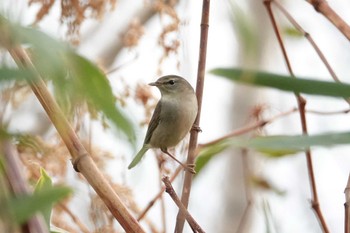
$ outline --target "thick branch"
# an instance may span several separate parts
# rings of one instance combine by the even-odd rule
[[[349,40],[350,40],[350,26],[333,10],[325,0],[307,0],[315,9],[315,10],[323,15],[336,27],[337,27],[340,32]]]
[[[38,73],[36,71],[37,77],[33,80],[28,80],[29,83],[34,93],[45,110],[48,116],[54,125],[69,151],[72,157],[73,162],[76,166],[75,168],[81,172],[89,183],[104,202],[113,215],[125,230],[127,232],[144,232],[141,227],[131,214],[128,211],[118,196],[99,170],[93,161],[76,134],[56,102],[48,90],[44,82]],[[13,57],[18,66],[28,68],[35,71],[35,68],[26,52],[21,48],[11,49],[10,52],[11,56]]]

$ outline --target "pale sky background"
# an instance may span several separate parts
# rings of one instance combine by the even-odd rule
[[[309,203],[311,197],[304,154],[300,154],[279,159],[269,159],[261,156],[257,173],[262,175],[279,189],[285,191],[285,195],[279,196],[271,192],[258,193],[253,210],[252,233],[266,232],[262,207],[264,200],[269,202],[276,229],[270,232],[292,233],[297,232],[317,233],[321,231]],[[344,190],[350,170],[350,146],[339,146],[331,148],[317,148],[313,150],[314,167],[321,207],[331,232],[343,232]],[[124,142],[119,142],[113,132],[105,133],[99,126],[95,125],[94,141],[104,148],[113,152],[118,151],[118,156],[124,156],[126,160],[124,164],[119,160],[109,166],[108,171],[118,182],[125,182],[133,189],[140,206],[145,206],[158,191],[159,181],[157,166],[154,157],[150,151],[140,165],[133,170],[126,172],[126,178],[121,176],[134,155],[133,149]],[[309,32],[324,53],[341,80],[349,83],[350,44],[322,15],[316,13],[310,5],[304,1],[289,0],[287,6],[290,12],[305,30]],[[230,183],[225,178],[228,156],[223,154],[212,161],[194,183],[190,204],[190,211],[201,226],[208,232],[216,232],[220,223],[220,214],[224,204],[220,191]],[[145,25],[145,34],[136,48],[129,51],[125,50],[115,61],[114,66],[128,63],[117,72],[110,75],[111,84],[118,92],[118,78],[123,77],[133,88],[138,83],[148,83],[155,80],[158,62],[162,52],[157,46],[157,39],[161,29],[160,18],[156,16]],[[221,78],[206,74],[201,124],[202,132],[199,137],[199,142],[206,142],[229,132],[228,123],[235,120],[229,114],[235,84]],[[228,1],[211,1],[207,70],[218,67],[234,66],[240,63],[237,57],[239,45],[230,18],[231,13]],[[199,33],[201,12],[201,1],[181,1],[178,7],[178,13],[183,23],[178,34],[181,44],[179,56],[181,63],[180,69],[176,70],[176,57],[169,58],[162,68],[165,74],[174,73],[184,76],[194,85],[197,71]],[[108,13],[102,21],[90,20],[83,24],[82,31],[83,42],[78,48],[79,53],[96,62],[103,45],[118,35],[118,29],[135,10],[143,7],[144,0],[130,1],[118,0],[115,11]],[[287,49],[296,75],[327,80],[332,80],[306,39],[286,39]],[[350,131],[349,115],[320,116],[311,114],[307,116],[310,134],[333,131]],[[266,103],[271,107],[266,116],[271,116],[296,106],[296,100],[292,94],[268,89],[260,89],[258,103]],[[0,5],[14,19],[24,24],[32,22],[37,8],[35,6],[28,8],[25,0],[1,0]],[[288,74],[275,37],[271,34],[271,40],[265,53],[271,53],[271,57],[263,62],[263,70]],[[302,131],[297,113],[273,123],[265,128],[268,134],[298,134]],[[348,108],[347,103],[341,99],[306,96],[309,109],[324,111],[342,110]],[[65,27],[59,25],[59,10],[57,2],[54,9],[39,25],[42,30],[59,39],[63,39]],[[32,106],[24,107],[25,115],[16,115],[11,123],[14,130],[26,130],[30,132],[30,125],[35,123],[36,119]],[[334,0],[329,3],[345,21],[350,22],[350,1]],[[169,233],[173,231],[177,210],[169,197],[165,196],[167,207],[167,223]],[[131,100],[126,110],[135,124],[143,120],[143,109]],[[92,191],[85,185],[78,185],[76,194],[77,206],[88,205],[89,197],[85,194]],[[157,225],[160,213],[156,205],[148,215]],[[138,146],[142,143],[146,128],[137,128]],[[249,15],[249,8],[244,0],[236,1],[237,5]],[[181,193],[182,177],[174,183],[177,192]],[[91,28],[97,28],[95,35],[90,33]],[[152,89],[155,95],[159,96],[157,89]],[[36,104],[35,111],[40,111],[40,106]],[[281,21],[286,25],[286,21],[278,16]],[[186,232],[192,232],[187,226]],[[255,4],[262,4],[260,0]]]

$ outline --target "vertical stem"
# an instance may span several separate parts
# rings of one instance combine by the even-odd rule
[[[319,221],[321,226],[324,233],[329,233],[328,227],[326,223],[320,208],[317,191],[314,173],[312,158],[310,148],[305,151],[306,158],[309,177],[311,187],[312,199],[311,204]],[[293,78],[296,78],[293,71],[280,33],[273,13],[271,7],[271,0],[263,0],[263,4],[264,3],[269,15],[274,30],[283,54],[284,59],[286,63],[288,71]],[[299,93],[295,93],[298,105],[300,118],[302,129],[303,135],[308,135],[307,121],[305,111],[306,101]]]
[[[197,76],[196,92],[198,104],[198,113],[194,125],[199,126],[200,122],[204,82],[206,62],[207,45],[209,24],[210,0],[203,0],[202,7],[201,31],[199,52],[199,56]],[[181,201],[186,208],[188,207],[189,200],[192,182],[193,174],[187,171],[186,170],[182,192]],[[195,153],[197,145],[198,134],[198,130],[192,130],[190,137],[189,148],[187,160],[187,164],[195,164]],[[185,217],[179,209],[177,220],[175,228],[175,232],[179,233],[183,232]]]

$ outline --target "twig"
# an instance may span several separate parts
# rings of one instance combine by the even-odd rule
[[[347,185],[344,192],[345,194],[345,201],[344,205],[345,209],[344,228],[345,226],[344,232],[346,233],[350,233],[350,173],[349,175]]]
[[[200,124],[200,120],[203,94],[205,73],[206,62],[207,44],[208,38],[209,20],[210,4],[210,0],[203,0],[202,7],[201,30],[199,49],[199,58],[197,74],[196,92],[198,104],[198,113],[194,125],[199,126]],[[181,201],[186,208],[188,207],[189,200],[192,183],[193,174],[189,172],[185,172],[185,176],[184,181],[181,198]],[[195,164],[196,150],[199,130],[192,130],[191,132],[189,146],[187,161],[187,164]],[[184,225],[184,217],[179,210],[177,218],[175,229],[175,233],[182,233]]]
[[[136,219],[139,221],[143,219],[147,213],[159,198],[161,197],[165,190],[165,187],[162,187],[158,194],[150,201],[146,207],[141,213],[139,217]],[[170,177],[170,182],[173,182],[175,179],[180,173],[183,169],[182,165],[181,167],[180,165],[175,171],[171,178]]]
[[[213,145],[221,141],[229,138],[247,133],[255,129],[260,128],[274,121],[275,120],[284,116],[286,116],[298,111],[298,109],[296,108],[292,108],[292,109],[281,113],[270,118],[266,120],[267,119],[262,119],[254,123],[235,130],[228,134],[209,142],[203,144],[199,144],[199,149],[205,147]]]
[[[305,38],[307,39],[318,55],[325,66],[332,77],[334,81],[341,83],[341,82],[330,65],[326,58],[309,33],[304,30],[298,23],[289,13],[279,2],[280,1],[272,0],[272,2],[286,17],[290,22],[298,31],[302,33]],[[347,103],[350,104],[350,99],[348,99],[344,98]]]
[[[129,212],[111,186],[98,169],[71,126],[56,102],[48,90],[44,82],[36,70],[27,53],[21,48],[14,48],[9,51],[19,67],[25,67],[34,71],[38,75],[32,80],[27,80],[34,93],[42,105],[50,119],[56,128],[63,141],[71,154],[73,163],[78,171],[81,172],[89,183],[104,202],[113,215],[124,229],[127,232],[144,232],[136,220]]]
[[[185,217],[190,226],[193,231],[193,232],[204,233],[204,231],[194,219],[191,215],[187,210],[187,209],[180,200],[172,186],[170,181],[168,177],[166,176],[162,178],[162,180],[165,185],[165,191],[168,193],[175,203],[179,208],[179,209]]]
[[[325,0],[307,0],[314,8],[316,11],[322,14],[336,27],[337,27],[340,32],[349,40],[350,40],[350,26],[333,10],[328,4]]]
[[[88,228],[84,225],[76,215],[72,213],[72,212],[66,205],[62,203],[58,203],[58,205],[71,219],[79,228],[81,232],[85,233],[89,233],[90,232]]]
[[[326,223],[320,208],[317,191],[314,173],[313,169],[313,165],[311,151],[309,148],[305,150],[305,152],[310,182],[312,195],[312,199],[311,204],[317,216],[321,226],[324,233],[329,233],[328,227]],[[263,0],[264,4],[267,10],[269,16],[279,44],[282,51],[283,56],[287,66],[288,71],[293,78],[296,78],[293,71],[282,39],[273,13],[271,7],[271,0]],[[299,109],[300,121],[301,121],[302,131],[304,135],[308,135],[308,131],[305,111],[306,101],[299,93],[295,93]]]
[[[15,196],[17,196],[30,193],[29,189],[26,182],[24,178],[23,169],[19,160],[17,152],[14,148],[9,141],[4,141],[0,147],[0,149],[2,145],[2,153],[4,157],[4,161],[6,165],[5,168],[5,172],[8,181]],[[48,227],[45,223],[42,215],[36,214],[24,224],[23,223],[22,228],[23,232],[34,233],[44,233],[48,232]]]

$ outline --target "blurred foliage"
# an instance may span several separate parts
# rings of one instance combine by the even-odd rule
[[[280,90],[306,94],[327,96],[338,97],[343,97],[345,98],[350,97],[350,85],[341,83],[329,82],[303,78],[298,77],[296,78],[290,76],[258,71],[240,69],[236,68],[217,68],[210,71],[212,74],[223,77],[236,82],[250,85],[261,86],[279,89]]]
[[[64,44],[59,42],[40,31],[35,29],[13,24],[0,15],[0,33],[3,34],[5,39],[0,40],[0,46],[4,47],[9,50],[17,46],[22,45],[29,46],[29,51],[36,70],[40,73],[41,76],[47,80],[51,80],[54,85],[54,91],[57,101],[68,116],[74,113],[77,108],[82,107],[87,104],[93,117],[96,117],[96,112],[100,112],[110,120],[119,129],[126,134],[131,142],[135,141],[134,127],[118,105],[112,91],[109,83],[104,73],[95,65],[75,52]],[[23,78],[24,79],[34,73],[34,71],[29,72],[26,68],[11,69],[0,67],[0,73],[11,80]]]
[[[285,135],[263,136],[257,136],[249,139],[241,137],[236,137],[226,138],[213,144],[203,145],[199,147],[199,152],[196,164],[196,168],[197,174],[201,171],[212,158],[226,149],[230,147],[245,148],[250,148],[260,152],[269,157],[279,157],[294,154],[316,146],[327,147],[344,144],[349,144],[350,140],[350,132],[333,132],[314,135],[299,135],[293,136]],[[306,79],[295,78],[285,75],[232,68],[218,68],[211,71],[212,74],[224,77],[236,82],[245,84],[275,88],[280,90],[293,92],[334,97],[341,97],[345,98],[350,96],[350,85],[346,84]]]
[[[41,192],[32,194],[23,195],[16,197],[12,197],[4,203],[4,199],[1,203],[3,207],[0,211],[0,215],[6,215],[11,214],[12,220],[19,224],[24,223],[38,211],[42,211],[46,209],[51,208],[52,204],[56,202],[65,197],[71,193],[71,189],[66,187],[52,187]]]
[[[296,28],[292,27],[285,27],[282,29],[284,34],[290,37],[295,38],[303,38],[304,35],[298,30]]]
[[[101,19],[108,10],[114,9],[117,0],[108,0],[104,1],[96,0],[79,0],[73,1],[59,0],[60,2],[59,6],[61,7],[60,14],[60,23],[67,25],[67,35],[71,42],[75,43],[75,44],[79,42],[79,38],[80,30],[82,24],[86,19],[90,18],[94,18]],[[48,15],[52,7],[54,6],[55,0],[28,0],[29,5],[35,4],[40,5],[36,15],[36,19],[34,23],[35,25],[39,22],[47,15]]]

